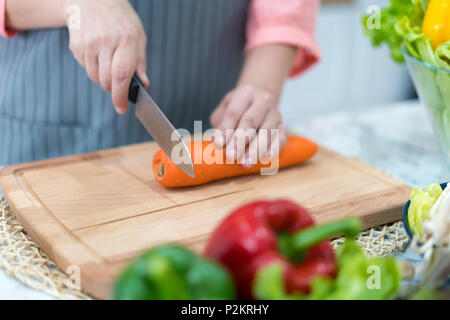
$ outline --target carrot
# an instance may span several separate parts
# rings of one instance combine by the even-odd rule
[[[214,163],[208,164],[203,161],[195,164],[193,151],[195,146],[193,141],[191,144],[191,154],[194,164],[195,178],[191,178],[175,165],[163,151],[159,150],[155,155],[153,159],[153,171],[155,179],[163,186],[173,188],[201,185],[213,181],[232,177],[259,173],[262,168],[269,168],[271,164],[262,164],[259,162],[250,168],[245,168],[239,164],[227,164],[224,155],[222,164]],[[288,137],[288,139],[285,146],[279,154],[279,168],[291,166],[305,162],[315,155],[318,148],[316,143],[305,138],[296,136]],[[202,154],[215,154],[214,146],[210,146],[211,142],[203,141],[201,148]],[[207,147],[213,152],[204,152]]]

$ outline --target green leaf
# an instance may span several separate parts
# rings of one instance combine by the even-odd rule
[[[389,46],[392,58],[396,61],[400,63],[404,62],[404,58],[401,49],[402,45],[408,46],[410,42],[404,43],[404,39],[405,33],[398,28],[397,25],[402,19],[408,19],[409,28],[415,33],[420,32],[426,6],[428,5],[428,0],[391,0],[390,6],[382,9],[380,13],[380,28],[374,28],[370,22],[373,18],[373,14],[367,14],[363,16],[362,21],[364,32],[364,34],[370,38],[373,46],[378,46],[385,44]]]
[[[401,270],[396,260],[391,257],[375,257],[377,258],[366,257],[356,241],[347,239],[343,245],[338,250],[339,271],[335,285],[335,289],[328,297],[328,299],[349,300],[355,300],[359,299],[370,300],[381,300],[394,298],[401,282]]]
[[[267,300],[298,300],[303,299],[303,295],[297,294],[290,295],[286,293],[284,285],[283,272],[283,268],[281,264],[277,263],[273,263],[261,269],[256,275],[253,284],[253,294],[256,299]]]
[[[418,235],[420,238],[423,234],[423,228],[422,226],[423,222],[430,219],[430,212],[432,207],[442,193],[442,189],[439,184],[429,184],[423,191],[418,188],[414,188],[410,196],[410,205],[408,211],[408,223],[411,230],[414,235]]]
[[[315,277],[311,285],[311,291],[309,295],[305,295],[300,293],[290,294],[286,293],[283,280],[283,267],[279,264],[272,264],[262,269],[255,278],[253,289],[254,296],[259,299],[290,300],[332,300],[336,299],[341,300],[368,299],[373,300],[394,299],[401,282],[401,270],[396,260],[391,257],[384,257],[372,258],[366,257],[362,250],[354,239],[347,239],[344,244],[339,247],[337,251],[338,267],[338,275],[336,279],[332,279],[323,277]]]

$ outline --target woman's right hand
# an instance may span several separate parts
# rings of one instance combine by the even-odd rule
[[[139,17],[127,0],[68,0],[66,8],[72,6],[68,12],[79,12],[80,21],[74,25],[73,20],[69,28],[70,38],[70,48],[79,64],[85,68],[90,79],[95,82],[100,84],[105,91],[112,92],[112,101],[118,113],[122,114],[126,112],[128,107],[128,98],[129,84],[135,71],[146,87],[150,85],[146,72],[146,35]]]

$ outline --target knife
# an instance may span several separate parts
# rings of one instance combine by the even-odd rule
[[[190,153],[182,137],[179,133],[173,126],[148,93],[146,91],[141,81],[135,73],[131,81],[129,91],[129,101],[135,104],[136,108],[135,114],[147,131],[154,139],[170,159],[185,173],[194,179],[195,176],[193,164]],[[172,149],[177,146],[181,146],[183,152],[188,158],[172,159]]]

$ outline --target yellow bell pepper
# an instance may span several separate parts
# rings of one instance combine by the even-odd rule
[[[425,15],[422,27],[422,30],[426,38],[430,39],[432,43],[433,48],[437,47],[441,44],[446,42],[450,40],[450,0],[431,0],[428,5]]]

